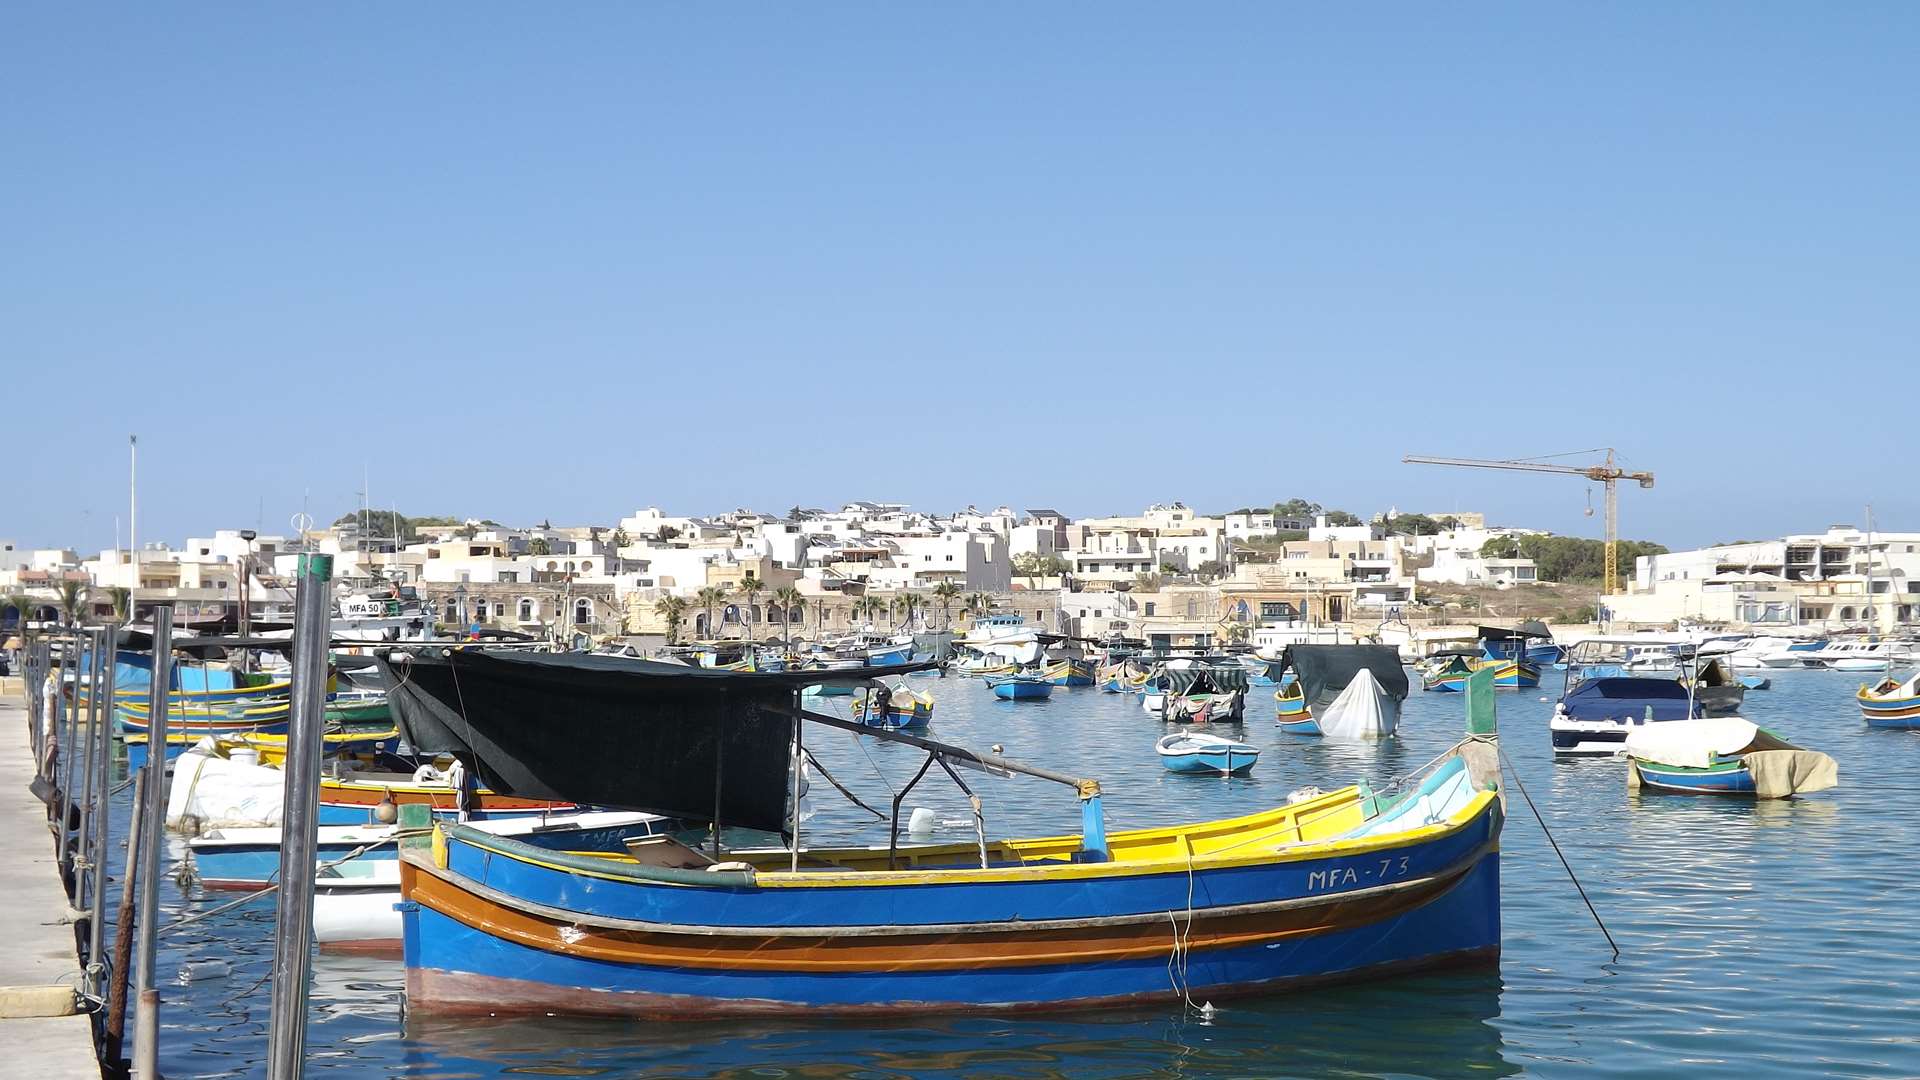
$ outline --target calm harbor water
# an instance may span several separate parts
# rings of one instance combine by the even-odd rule
[[[1920,734],[1867,731],[1850,699],[1857,676],[1788,671],[1748,698],[1747,717],[1839,759],[1841,788],[1785,803],[1628,794],[1619,762],[1554,762],[1544,725],[1562,676],[1548,671],[1540,689],[1501,693],[1502,742],[1520,777],[1622,949],[1615,961],[1516,788],[1510,789],[1503,857],[1504,954],[1498,968],[1222,1003],[1211,1019],[1167,1009],[1014,1019],[974,1016],[894,1022],[658,1023],[557,1018],[447,1021],[405,1015],[399,961],[319,955],[312,998],[310,1074],[399,1075],[446,1080],[511,1076],[972,1077],[1677,1075],[1920,1075],[1920,894],[1910,854],[1920,843]],[[1271,699],[1256,689],[1240,736],[1265,750],[1253,776],[1226,780],[1166,775],[1152,748],[1163,728],[1130,697],[1061,689],[1047,703],[996,702],[977,679],[914,680],[939,698],[931,737],[978,747],[1001,744],[1009,756],[1104,781],[1110,830],[1221,816],[1272,806],[1306,783],[1328,788],[1365,776],[1379,784],[1414,770],[1450,745],[1462,727],[1462,696],[1413,693],[1398,738],[1376,746],[1294,738],[1274,730]],[[169,1077],[262,1075],[273,916],[271,898],[162,937],[164,979],[192,960],[227,960],[226,977],[164,984],[162,1067]],[[1029,836],[1077,829],[1073,796],[1056,785],[968,773],[996,834]],[[808,740],[838,778],[878,805],[920,765],[917,751],[813,728]],[[884,842],[886,830],[815,780],[809,841]],[[964,799],[936,769],[905,803],[935,810],[942,838],[972,835]],[[162,893],[172,915],[213,906],[233,897],[168,883]]]

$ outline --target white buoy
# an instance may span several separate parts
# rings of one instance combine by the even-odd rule
[[[927,835],[933,832],[937,819],[934,811],[925,807],[917,807],[911,812],[908,825],[910,833],[918,835]]]

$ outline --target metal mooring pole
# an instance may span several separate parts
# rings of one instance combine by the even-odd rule
[[[142,842],[138,887],[139,897],[137,915],[138,954],[135,1032],[134,1076],[142,1080],[159,1080],[157,1039],[159,998],[155,974],[161,856],[165,845],[164,824],[167,802],[166,755],[172,669],[171,633],[173,622],[172,604],[155,603],[152,613],[152,670],[148,715],[148,746],[140,830]]]
[[[330,624],[332,556],[312,553],[299,555],[293,647],[290,726],[284,779],[276,945],[273,971],[268,1053],[268,1080],[299,1080],[303,1067],[311,952],[313,888],[316,871],[317,807],[324,742],[324,716]]]
[[[102,628],[100,657],[96,664],[92,696],[98,704],[98,740],[95,747],[94,770],[95,778],[93,819],[88,857],[93,877],[89,923],[88,972],[95,996],[104,998],[106,994],[106,975],[104,925],[106,907],[108,842],[111,816],[111,740],[115,718],[115,677],[119,629],[116,623],[110,622]]]

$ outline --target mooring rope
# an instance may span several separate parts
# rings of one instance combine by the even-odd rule
[[[1613,960],[1619,960],[1620,950],[1605,925],[1547,825],[1526,790],[1517,770],[1503,748],[1498,748],[1499,755],[1540,826],[1549,843],[1612,950]]]

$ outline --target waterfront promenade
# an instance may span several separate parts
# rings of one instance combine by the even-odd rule
[[[81,979],[68,900],[60,882],[45,807],[28,789],[35,772],[23,699],[10,689],[0,700],[0,912],[5,912],[0,935],[0,1044],[6,1055],[0,1073],[44,1080],[99,1080],[89,1017],[78,1010],[74,989]]]

